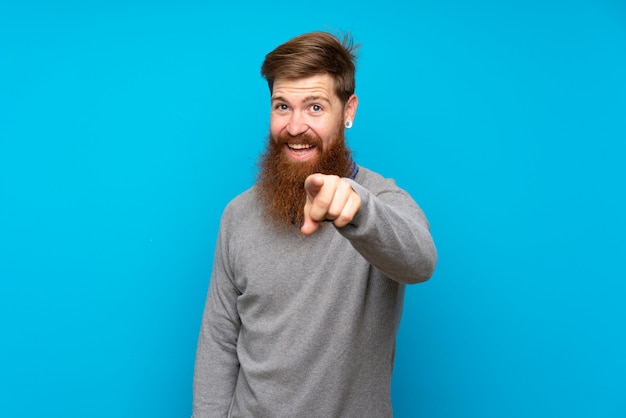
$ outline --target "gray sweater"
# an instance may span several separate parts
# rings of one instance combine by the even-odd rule
[[[394,181],[361,167],[355,179],[350,181],[362,200],[362,207],[350,225],[340,229],[327,222],[312,236],[304,236],[295,228],[291,231],[281,231],[265,222],[253,188],[233,199],[224,211],[216,246],[213,270],[197,348],[193,394],[193,418],[216,417],[388,417],[392,415],[390,389],[397,331],[401,317],[405,284],[424,281],[432,275],[436,262],[436,252],[424,214],[408,194],[396,186]]]

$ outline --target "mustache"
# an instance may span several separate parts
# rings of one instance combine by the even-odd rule
[[[304,207],[306,203],[306,193],[304,189],[304,182],[309,175],[317,172],[325,174],[335,174],[341,176],[347,176],[351,173],[353,164],[349,149],[345,145],[343,135],[339,134],[324,146],[322,140],[312,132],[293,136],[284,132],[275,137],[270,133],[267,137],[265,152],[261,154],[258,164],[259,170],[256,187],[258,197],[263,207],[264,217],[268,222],[281,227],[291,228],[295,225],[298,229],[302,225],[304,218]],[[296,144],[317,146],[318,156],[310,161],[294,162],[287,157],[284,148],[286,144]]]
[[[294,136],[286,132],[280,134],[274,139],[276,144],[280,145],[291,144],[289,145],[300,144],[310,145],[323,149],[323,144],[320,138],[314,135],[305,132]]]

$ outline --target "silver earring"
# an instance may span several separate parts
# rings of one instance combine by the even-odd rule
[[[349,121],[349,120],[345,122],[345,125],[346,129],[350,129],[352,126],[352,121]]]

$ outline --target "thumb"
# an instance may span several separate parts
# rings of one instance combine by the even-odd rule
[[[301,233],[304,235],[311,235],[316,231],[319,229],[319,222],[315,221],[311,218],[306,216],[303,224],[301,228]]]
[[[311,218],[310,213],[311,205],[310,198],[307,197],[307,200],[304,209],[304,219],[303,223],[301,227],[301,232],[305,235],[310,235],[314,233],[319,227],[319,223]]]

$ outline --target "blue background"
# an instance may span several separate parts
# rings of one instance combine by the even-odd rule
[[[269,93],[258,72],[265,53],[292,37],[308,30],[351,30],[361,47],[357,79],[360,106],[349,140],[359,163],[393,178],[413,195],[429,216],[441,259],[432,281],[408,288],[393,381],[393,398],[396,417],[626,417],[626,221],[626,3],[619,1],[443,1],[301,3],[241,1],[231,4],[194,1],[38,2],[26,0],[0,3],[0,415],[6,417],[188,417],[191,412],[191,382],[198,329],[208,284],[218,223],[224,204],[254,182],[256,160],[268,131]]]

